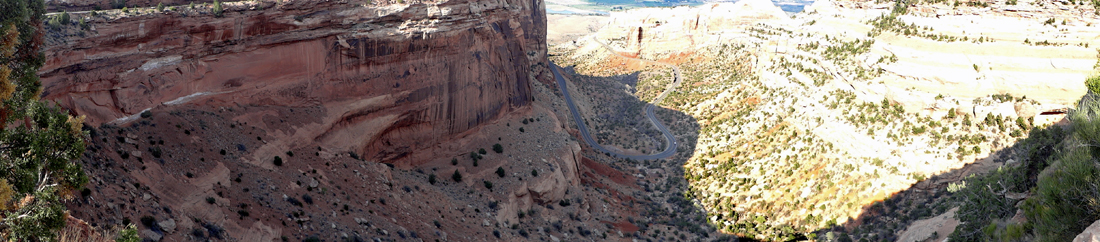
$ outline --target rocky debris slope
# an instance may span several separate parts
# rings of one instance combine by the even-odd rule
[[[257,152],[255,148],[276,140],[270,131],[257,127],[262,124],[307,122],[318,118],[317,108],[253,107],[222,108],[214,110],[173,107],[166,110],[153,110],[151,115],[124,127],[107,126],[94,132],[88,154],[83,160],[92,178],[88,192],[70,203],[74,216],[85,218],[93,224],[115,225],[130,221],[138,225],[145,238],[170,241],[197,240],[277,241],[283,237],[299,240],[316,236],[328,241],[371,238],[480,241],[497,239],[522,240],[519,230],[530,231],[537,238],[572,238],[567,231],[536,230],[564,220],[567,229],[582,226],[605,233],[598,221],[579,221],[566,218],[566,211],[575,216],[597,217],[581,210],[598,199],[588,197],[580,186],[580,173],[589,171],[581,166],[578,142],[569,139],[554,116],[542,108],[518,110],[479,128],[477,132],[448,145],[467,152],[451,152],[411,169],[401,169],[392,165],[366,161],[355,153],[335,151],[316,146],[284,150],[267,157],[263,168],[240,160]],[[302,114],[264,121],[242,122],[229,119],[237,111],[254,111],[258,109]],[[575,205],[558,205],[564,199]],[[475,160],[468,154],[479,154]]]
[[[238,106],[218,107],[180,105],[151,110],[149,114],[123,126],[106,125],[93,129],[88,152],[81,160],[90,176],[89,190],[68,204],[73,216],[86,219],[92,225],[109,226],[133,222],[146,237],[170,241],[210,240],[243,241],[297,241],[315,237],[324,241],[418,240],[435,241],[628,241],[633,238],[696,239],[715,235],[704,227],[701,212],[680,195],[686,188],[679,170],[680,163],[670,160],[639,162],[611,158],[579,143],[562,99],[546,84],[535,82],[532,87],[534,100],[530,106],[507,113],[435,148],[433,157],[408,168],[364,160],[360,154],[309,145],[270,152],[257,149],[283,140],[279,133],[297,126],[319,122],[325,116],[323,107]],[[266,113],[260,118],[240,118],[238,113]],[[256,155],[264,157],[259,165],[245,161]],[[675,158],[682,162],[690,152],[684,151]]]
[[[276,131],[273,135],[283,138],[258,149],[268,151],[294,149],[314,142],[336,150],[356,152],[373,161],[405,163],[422,159],[416,152],[490,121],[504,113],[528,105],[532,99],[530,85],[545,69],[545,17],[542,0],[401,2],[364,1],[259,1],[226,3],[223,18],[208,5],[182,6],[161,12],[150,9],[73,14],[74,23],[50,28],[45,66],[41,71],[45,99],[53,100],[87,118],[92,125],[126,123],[145,110],[173,105],[323,107],[319,121]],[[236,113],[242,119],[263,119],[272,113]]]

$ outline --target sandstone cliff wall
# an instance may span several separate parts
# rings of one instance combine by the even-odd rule
[[[298,1],[226,3],[226,15],[219,18],[201,10],[123,15],[109,12],[97,16],[75,15],[91,22],[89,30],[54,29],[46,49],[47,62],[42,71],[45,99],[57,101],[94,125],[127,122],[142,111],[164,105],[325,107],[321,122],[287,137],[306,139],[362,154],[370,161],[396,161],[421,148],[427,147],[498,117],[502,113],[529,105],[531,98],[530,84],[546,63],[545,14],[542,0],[454,1],[381,4],[376,1]],[[303,146],[309,140],[298,140]]]

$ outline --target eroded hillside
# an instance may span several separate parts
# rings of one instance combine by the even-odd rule
[[[47,40],[45,67],[41,70],[45,97],[86,116],[90,125],[127,123],[147,109],[195,103],[210,106],[244,105],[248,106],[323,107],[326,111],[319,121],[274,134],[281,140],[257,148],[267,154],[315,143],[367,155],[369,159],[406,164],[427,159],[433,144],[476,127],[505,113],[528,105],[532,98],[529,85],[545,68],[545,18],[539,1],[497,2],[321,3],[306,1],[224,3],[224,17],[218,17],[211,4],[154,9],[114,10],[73,13],[69,24],[52,27]],[[258,166],[271,155],[258,154],[248,159]],[[265,113],[237,113],[239,118],[262,118]]]
[[[547,68],[545,18],[542,1],[360,1],[356,2],[258,1],[177,5],[167,0],[163,9],[148,1],[133,8],[50,14],[47,23],[46,65],[40,72],[44,85],[43,97],[88,118],[89,148],[81,160],[90,178],[88,189],[67,204],[72,215],[99,229],[135,223],[143,238],[168,241],[283,241],[295,240],[356,241],[436,240],[443,241],[628,241],[635,238],[697,240],[723,237],[704,222],[704,213],[680,195],[688,188],[681,167],[694,149],[687,141],[674,158],[653,162],[616,159],[579,142],[576,128]],[[50,7],[83,9],[97,2],[52,2]],[[676,126],[679,134],[689,134],[697,130]],[[689,116],[679,114],[680,123],[693,123]]]
[[[1036,127],[1045,127],[1063,120],[1064,110],[1086,92],[1081,82],[1096,66],[1095,15],[1092,5],[1062,5],[1054,2],[978,3],[951,6],[947,3],[915,3],[911,6],[869,2],[819,1],[791,19],[768,1],[744,1],[734,4],[713,4],[695,8],[642,9],[613,14],[609,24],[588,38],[551,47],[551,59],[586,76],[603,77],[586,82],[585,89],[595,98],[622,91],[644,99],[654,96],[669,81],[667,70],[622,58],[635,57],[675,64],[683,71],[684,82],[660,105],[695,118],[699,131],[693,156],[684,164],[685,176],[691,183],[687,196],[707,211],[707,220],[724,232],[765,240],[848,236],[851,240],[892,240],[948,236],[954,227],[940,233],[924,229],[919,235],[903,233],[916,219],[932,217],[950,211],[946,186],[967,176],[1012,163],[1013,149],[1007,149]],[[637,127],[633,137],[622,131],[606,133],[603,140],[626,149],[647,150],[658,137]],[[592,105],[588,121],[611,130],[622,130],[623,120],[605,114],[622,112],[620,106]],[[636,84],[622,81],[623,76],[638,77]]]

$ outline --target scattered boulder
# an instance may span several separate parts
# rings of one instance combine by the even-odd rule
[[[154,231],[147,229],[143,230],[142,229],[141,235],[141,237],[154,241],[160,241],[163,237],[163,235]]]
[[[1089,226],[1081,233],[1074,238],[1073,242],[1100,242],[1100,220],[1094,222]]]
[[[1015,105],[1015,109],[1017,116],[1026,119],[1031,118],[1038,114],[1037,108],[1033,104],[1025,102],[1016,102]]]
[[[168,219],[163,221],[158,222],[158,226],[167,233],[170,234],[175,232],[176,226],[176,222],[172,219]]]

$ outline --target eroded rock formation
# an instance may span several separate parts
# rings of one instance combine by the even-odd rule
[[[295,147],[314,143],[361,154],[368,160],[399,163],[412,152],[471,129],[509,111],[528,105],[532,97],[529,84],[546,65],[545,18],[542,0],[399,2],[359,1],[298,1],[226,3],[225,17],[217,17],[202,8],[139,14],[115,11],[91,15],[75,15],[74,19],[86,19],[91,25],[85,30],[53,30],[46,51],[47,63],[41,71],[45,99],[53,100],[83,116],[93,125],[128,122],[145,110],[165,105],[324,107],[320,123],[304,125],[280,134],[292,142],[277,145]],[[236,113],[237,117],[250,117],[248,113]]]

